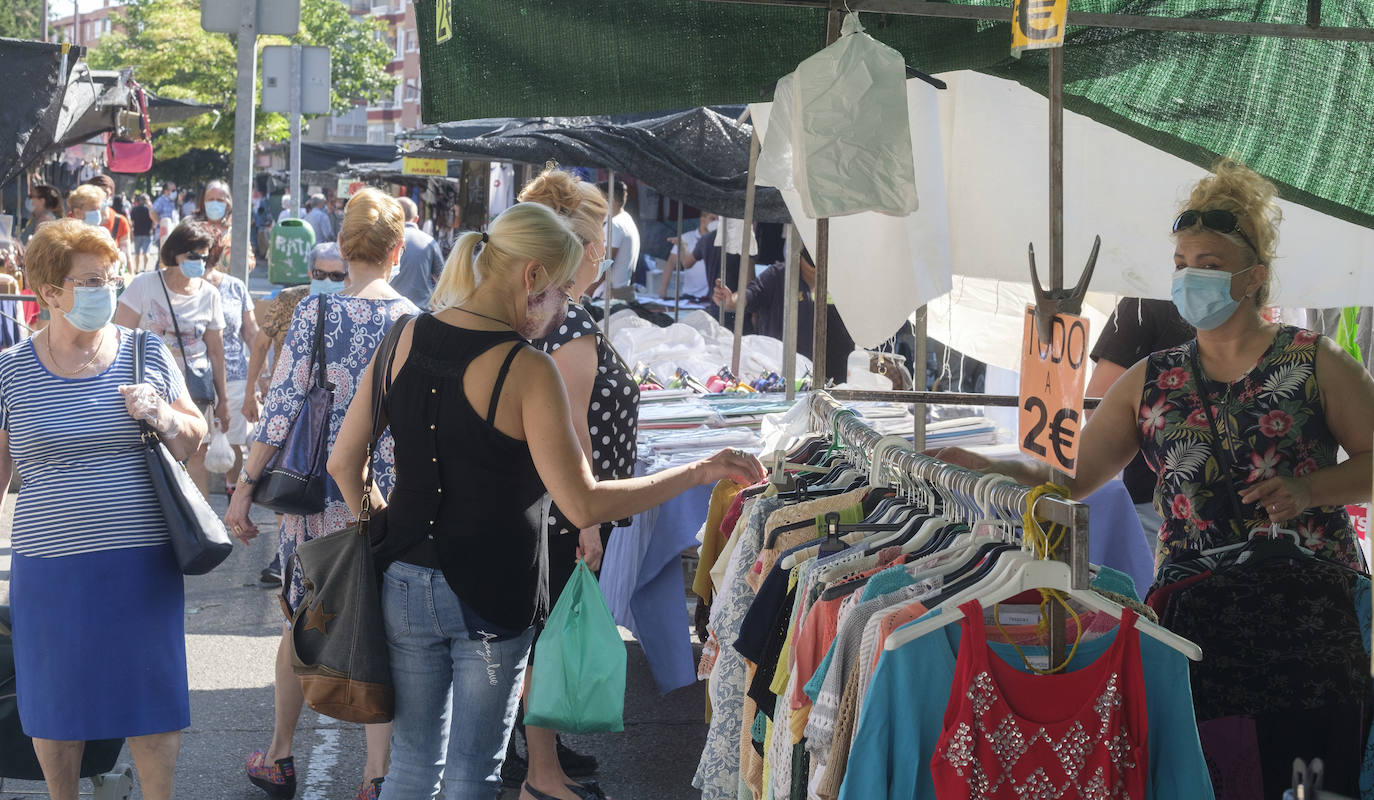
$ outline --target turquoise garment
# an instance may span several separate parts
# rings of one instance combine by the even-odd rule
[[[952,687],[961,625],[952,624],[882,655],[863,705],[839,800],[936,800],[929,766],[941,729]],[[1210,800],[1214,797],[1195,722],[1187,658],[1150,637],[1141,636],[1140,643],[1147,695],[1149,770],[1147,800]],[[1104,654],[1117,634],[1113,633],[1079,645],[1068,665],[1070,672],[1082,669]],[[1024,672],[1023,662],[1010,645],[990,643],[991,652]],[[1021,647],[1028,655],[1045,653],[1045,647]]]
[[[1091,580],[1091,586],[1100,591],[1114,593],[1139,602],[1143,599],[1139,596],[1135,582],[1129,574],[1106,566],[1099,566],[1097,575]]]

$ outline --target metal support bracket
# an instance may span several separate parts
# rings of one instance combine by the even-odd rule
[[[1035,311],[1037,332],[1042,343],[1050,343],[1052,336],[1051,322],[1056,313],[1079,314],[1092,277],[1100,250],[1101,240],[1097,235],[1085,267],[1076,286],[1071,289],[1053,288],[1046,290],[1041,284],[1037,269],[1033,243],[1028,248],[1029,264],[1036,305]]]

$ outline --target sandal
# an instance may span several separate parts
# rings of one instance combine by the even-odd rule
[[[366,781],[362,783],[355,794],[354,800],[378,800],[383,782],[385,778],[377,778],[370,781]]]
[[[269,766],[266,762],[266,753],[260,750],[253,752],[247,760],[246,771],[250,782],[261,789],[274,800],[290,800],[296,795],[297,785],[293,756],[282,759]]]
[[[585,784],[566,784],[567,788],[583,800],[608,800],[598,783],[593,780]],[[529,793],[536,800],[559,800],[559,799],[535,789],[527,782],[522,785],[522,790]]]

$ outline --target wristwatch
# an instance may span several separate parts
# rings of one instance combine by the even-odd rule
[[[252,487],[257,484],[258,480],[257,478],[252,478],[245,473],[240,474],[238,483]]]

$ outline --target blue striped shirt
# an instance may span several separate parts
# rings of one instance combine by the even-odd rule
[[[155,546],[168,542],[168,533],[147,469],[137,422],[129,415],[118,386],[134,383],[133,361],[134,331],[119,327],[120,344],[115,361],[100,375],[76,379],[56,376],[40,363],[31,340],[0,353],[0,428],[8,432],[10,453],[23,482],[17,499],[12,534],[13,551],[29,557],[56,557],[105,550]],[[171,403],[185,390],[184,379],[173,357],[159,338],[149,335],[145,346],[145,379]]]

